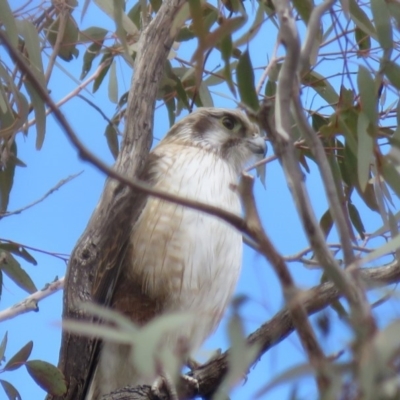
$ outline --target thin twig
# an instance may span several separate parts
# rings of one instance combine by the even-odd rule
[[[0,238],[0,243],[3,242],[18,246],[19,247],[44,254],[60,259],[64,261],[68,261],[69,257],[69,255],[65,253],[62,253],[52,252],[44,250],[34,247],[19,243],[8,239]]]
[[[43,201],[54,192],[58,190],[62,186],[83,173],[83,171],[80,172],[72,175],[60,181],[40,198],[32,203],[25,206],[19,209],[13,211],[2,213],[0,213],[0,218],[7,217],[18,214],[34,206]]]
[[[118,125],[108,118],[106,114],[102,111],[100,107],[98,106],[93,102],[82,95],[78,94],[77,97],[81,99],[87,103],[97,111],[108,123],[110,125],[114,128],[118,135],[122,136],[121,132],[119,130]]]
[[[51,295],[60,290],[64,288],[64,277],[45,285],[43,289],[36,292],[30,295],[22,301],[0,312],[0,322],[2,322],[14,318],[19,315],[29,312],[33,311],[38,312],[39,310],[38,303],[45,298]]]
[[[57,107],[61,107],[63,105],[71,99],[76,96],[84,89],[93,81],[97,78],[102,71],[107,65],[107,62],[104,62],[99,65],[95,71],[90,77],[80,84],[63,98],[55,104]],[[21,130],[25,130],[36,123],[36,118],[33,118],[21,127]],[[46,116],[50,114],[53,110],[49,107],[45,112]]]
[[[276,54],[279,46],[279,41],[276,41],[273,52],[272,57],[266,68],[265,68],[261,77],[256,87],[256,92],[259,96],[262,87],[272,68],[280,61],[284,59],[284,57],[280,57],[278,58]]]

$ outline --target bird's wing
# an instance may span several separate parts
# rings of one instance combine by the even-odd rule
[[[109,249],[105,253],[98,266],[92,288],[92,299],[97,303],[104,306],[110,306],[116,285],[127,256],[129,247],[128,242],[130,235],[130,229],[126,229],[126,223],[112,239]],[[139,217],[145,206],[148,196],[141,192],[137,192],[132,195],[130,207],[126,212],[129,222],[128,226],[132,228]],[[97,367],[101,345],[101,340],[96,339],[92,339],[94,342],[92,346],[90,362],[85,381],[85,386],[82,392],[81,400],[85,400],[93,377]],[[150,153],[142,172],[139,176],[139,180],[151,186],[155,185],[157,176],[153,172],[157,163],[161,156],[153,153]]]

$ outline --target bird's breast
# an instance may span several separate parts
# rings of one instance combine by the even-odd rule
[[[131,242],[133,250],[132,274],[136,282],[140,282],[143,293],[152,298],[159,297],[163,299],[165,311],[191,311],[205,314],[213,327],[217,324],[233,292],[240,270],[242,251],[242,237],[237,231],[221,219],[193,209],[155,198],[149,197],[141,215],[134,227],[131,236]],[[202,152],[197,149],[190,149],[185,153],[165,155],[159,160],[155,187],[183,197],[198,200],[238,214],[240,213],[240,203],[237,195],[229,186],[237,180],[234,171],[222,160],[212,153]]]

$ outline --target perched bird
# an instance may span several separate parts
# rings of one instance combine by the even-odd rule
[[[239,276],[242,258],[242,235],[229,224],[218,218],[199,211],[149,196],[145,199],[145,204],[129,235],[127,249],[123,265],[112,296],[111,306],[141,327],[158,316],[169,313],[184,312],[192,316],[184,324],[173,329],[164,336],[162,345],[168,346],[171,351],[186,358],[200,347],[204,341],[217,327],[232,295]],[[258,129],[241,111],[216,108],[199,108],[173,126],[162,140],[150,153],[141,178],[152,187],[181,197],[200,201],[240,215],[241,211],[240,199],[230,185],[237,182],[243,167],[255,158],[263,158],[266,148],[265,140]],[[102,345],[95,372],[86,397],[87,400],[97,400],[103,395],[128,385],[151,384],[158,375],[142,377],[132,361],[131,349],[126,345],[106,341]]]

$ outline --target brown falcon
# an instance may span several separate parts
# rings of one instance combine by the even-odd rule
[[[192,316],[184,324],[169,331],[163,338],[163,342],[173,353],[189,355],[197,350],[218,325],[232,295],[240,272],[242,257],[242,235],[228,224],[220,219],[195,210],[153,197],[148,197],[141,213],[129,234],[128,248],[125,259],[111,302],[112,307],[130,318],[134,323],[143,326],[157,316],[170,313],[185,312]],[[240,201],[236,192],[229,185],[236,182],[243,167],[256,157],[263,157],[267,145],[258,128],[241,111],[215,108],[200,108],[174,125],[149,155],[143,178],[153,187],[185,198],[198,200],[221,208],[237,214],[241,213]],[[142,377],[132,361],[131,349],[127,345],[105,342],[101,346],[99,360],[86,399],[96,400],[102,395],[128,385],[151,384],[158,375]]]

